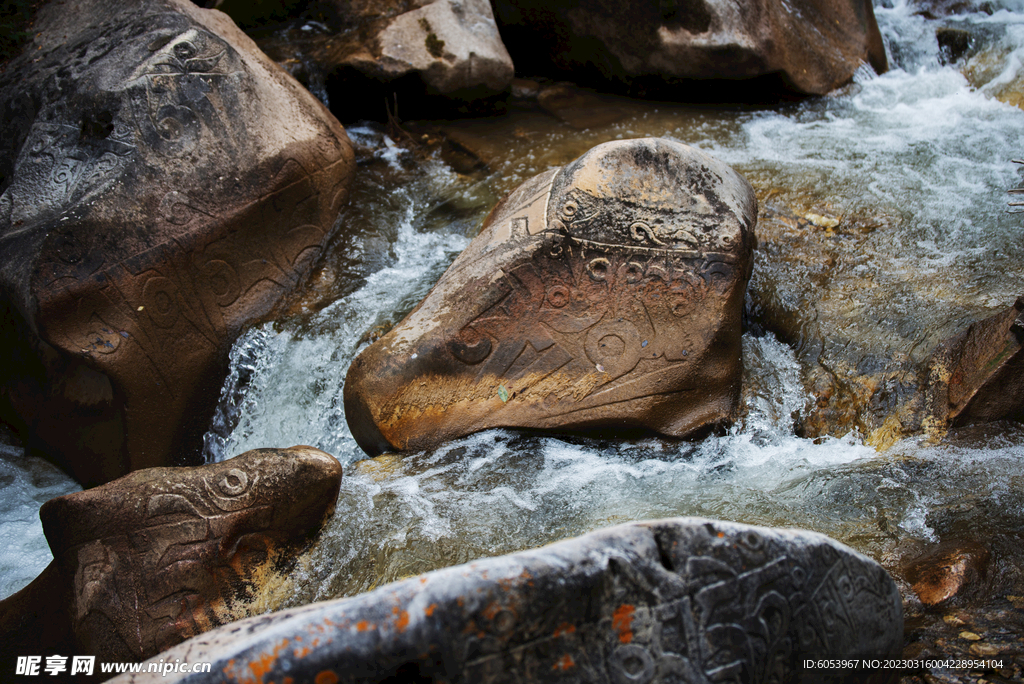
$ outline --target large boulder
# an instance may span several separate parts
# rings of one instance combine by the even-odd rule
[[[501,40],[489,0],[366,0],[355,2],[338,0],[316,0],[305,10],[292,30],[260,38],[260,45],[267,53],[290,68],[315,91],[328,97],[333,111],[344,117],[369,115],[384,117],[386,96],[390,107],[396,106],[390,96],[395,93],[407,114],[436,109],[466,107],[478,100],[495,96],[509,88],[514,72],[513,63]]]
[[[254,450],[223,462],[192,468],[156,468],[137,471],[106,485],[49,500],[39,512],[55,560],[33,584],[0,604],[0,628],[4,629],[3,641],[29,647],[43,637],[45,646],[74,646],[74,653],[98,655],[101,661],[139,661],[209,629],[274,608],[274,597],[297,555],[319,531],[334,510],[342,474],[340,465],[332,456],[311,447]],[[55,602],[54,610],[43,613],[21,596],[33,597],[43,607]],[[33,652],[32,648],[22,648],[20,655]],[[72,644],[57,641],[62,635]]]
[[[670,436],[687,436],[730,421],[736,409],[742,368],[740,339],[743,298],[752,263],[756,202],[750,185],[732,169],[694,148],[661,138],[603,143],[561,169],[550,170],[524,183],[495,207],[480,234],[456,260],[420,305],[390,332],[361,353],[351,365],[344,386],[345,415],[358,444],[369,453],[430,448],[475,431],[498,427],[572,431],[651,431]]]
[[[449,568],[399,582],[363,595],[252,618],[208,633],[160,655],[164,662],[211,663],[210,672],[124,675],[113,682],[247,682],[257,672],[265,681],[370,682],[618,682],[803,681],[805,659],[894,656],[901,652],[903,625],[901,599],[895,583],[876,562],[821,535],[793,530],[777,530],[691,518],[622,525],[534,550]],[[844,681],[844,672],[833,670],[828,681]]]
[[[220,12],[203,10],[184,0],[125,0],[113,13],[108,2],[89,0],[69,5],[55,1],[39,9],[30,43],[0,76],[0,334],[14,361],[0,369],[0,413],[20,430],[29,449],[51,457],[85,485],[98,484],[138,468],[194,462],[226,368],[227,351],[242,327],[267,314],[303,277],[331,234],[355,164],[346,132],[316,99],[268,58]]]
[[[884,46],[874,17],[871,0],[750,0],[741,3],[719,0],[633,0],[625,3],[607,0],[494,0],[495,15],[504,39],[519,72],[545,74],[553,67],[577,80],[595,77],[606,83],[631,84],[635,82],[645,88],[692,79],[747,79],[779,74],[787,86],[801,93],[824,94],[850,81],[861,64],[869,63],[879,74],[888,68]]]

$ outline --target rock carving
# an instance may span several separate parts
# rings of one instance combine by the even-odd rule
[[[112,15],[106,3],[93,0],[76,4],[72,26],[59,2],[40,8],[33,43],[0,74],[0,101],[8,102],[0,118],[0,130],[12,153],[0,159],[0,309],[7,321],[5,336],[31,364],[2,372],[4,419],[18,427],[30,449],[56,461],[87,486],[104,482],[137,468],[196,462],[207,415],[213,410],[230,343],[242,328],[268,313],[302,279],[332,232],[353,171],[353,154],[346,133],[321,104],[264,55],[224,15],[175,0],[131,0]],[[102,377],[104,401],[67,390],[72,377],[86,373]]]
[[[751,267],[756,205],[750,185],[731,169],[694,148],[659,138],[602,144],[562,169],[550,171],[524,183],[494,208],[482,232],[454,263],[418,308],[383,338],[362,352],[349,369],[345,387],[346,414],[355,437],[366,452],[428,448],[477,430],[500,426],[580,431],[595,428],[641,428],[680,437],[729,420],[735,408],[741,367],[739,338],[742,298]]]
[[[106,660],[136,661],[147,658],[188,638],[228,622],[265,610],[266,594],[281,582],[298,551],[311,540],[334,510],[342,469],[334,457],[311,447],[254,450],[224,462],[192,468],[157,468],[140,470],[97,488],[53,499],[42,506],[40,516],[55,559],[54,564],[68,598],[67,612],[74,643],[81,653],[94,654]]]
[[[379,682],[391,677],[456,682],[577,682],[623,684],[662,682],[797,681],[804,659],[896,655],[901,650],[903,618],[899,591],[884,570],[868,558],[818,534],[686,518],[622,525],[534,550],[457,566],[398,582],[367,594],[249,619],[202,635],[161,655],[165,659],[186,658],[214,663],[210,674],[179,675],[179,682],[247,681],[257,667],[267,682],[289,677],[296,681]],[[125,675],[114,682],[148,682],[157,675]]]

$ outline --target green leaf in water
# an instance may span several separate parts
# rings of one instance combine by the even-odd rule
[[[507,390],[503,385],[499,385],[498,390],[498,395],[502,402],[507,402],[509,398],[509,394]]]

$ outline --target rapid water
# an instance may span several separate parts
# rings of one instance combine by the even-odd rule
[[[936,19],[921,16],[909,2],[884,2],[875,8],[893,67],[886,75],[860,72],[855,83],[828,97],[771,107],[689,107],[606,98],[623,118],[605,127],[576,131],[547,114],[524,108],[499,119],[435,123],[471,142],[489,170],[461,176],[436,155],[425,160],[397,144],[399,132],[372,125],[347,125],[362,158],[353,204],[342,217],[346,229],[314,280],[304,309],[284,321],[252,330],[236,343],[218,414],[206,438],[207,459],[221,460],[258,447],[310,444],[336,455],[346,468],[336,515],[295,574],[297,588],[287,605],[357,593],[391,580],[475,558],[528,548],[620,522],[677,515],[693,515],[822,531],[873,556],[891,569],[935,541],[969,536],[989,545],[997,561],[1024,533],[1024,430],[1006,424],[962,432],[937,445],[906,438],[880,453],[847,425],[815,439],[799,437],[796,427],[811,408],[809,378],[816,366],[871,357],[924,359],[938,340],[1013,302],[1024,275],[1023,217],[1007,213],[1007,190],[1021,183],[1013,158],[1024,156],[1024,111],[1002,101],[1024,75],[1024,3],[1006,0],[992,10]],[[817,320],[816,330],[780,337],[754,328],[744,336],[743,416],[727,434],[697,442],[568,440],[491,430],[425,453],[365,459],[347,429],[341,398],[345,373],[356,353],[417,303],[472,237],[495,200],[528,177],[569,161],[601,141],[661,135],[703,148],[747,175],[763,206],[831,220],[808,226],[799,249],[758,253],[751,297]],[[6,547],[1,593],[31,578],[48,562],[38,533],[26,533]],[[976,37],[974,52],[947,64],[935,35],[939,27],[964,29]],[[29,487],[27,475],[16,488],[41,501],[52,493]],[[13,467],[19,460],[5,451],[0,467]]]

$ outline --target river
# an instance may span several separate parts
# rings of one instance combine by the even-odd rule
[[[962,430],[938,441],[914,435],[880,443],[868,434],[877,421],[856,417],[807,435],[815,372],[841,364],[871,372],[923,361],[939,340],[1014,302],[1024,278],[1023,217],[1008,211],[1006,191],[1022,182],[1015,159],[1024,156],[1024,111],[1002,101],[1024,78],[1024,1],[981,2],[990,10],[937,19],[921,16],[909,2],[876,1],[876,15],[889,52],[891,70],[880,77],[862,69],[854,83],[826,97],[768,106],[679,105],[604,98],[620,118],[611,124],[579,131],[535,108],[513,105],[506,116],[458,122],[418,122],[415,131],[456,131],[487,164],[486,170],[460,175],[439,155],[410,151],[396,128],[343,121],[360,152],[359,177],[338,238],[300,304],[284,320],[251,330],[236,343],[220,407],[206,439],[206,457],[216,461],[259,447],[309,444],[334,454],[346,468],[336,515],[296,570],[281,607],[357,593],[399,578],[480,557],[525,549],[620,522],[684,514],[821,531],[870,555],[898,575],[901,564],[939,540],[971,539],[992,552],[988,594],[1021,592],[1020,542],[1024,535],[1024,428],[1005,424]],[[659,135],[697,146],[731,164],[753,183],[764,208],[780,207],[806,218],[805,252],[759,250],[749,299],[751,324],[743,343],[745,374],[742,416],[728,433],[693,442],[566,439],[491,430],[426,453],[365,459],[347,429],[341,402],[345,371],[361,348],[415,305],[468,242],[495,201],[525,178],[571,160],[600,141]],[[47,464],[24,458],[9,435],[0,451],[0,482],[6,489],[0,509],[0,597],[17,591],[44,567],[50,558],[35,513],[44,500],[78,487]],[[936,41],[937,28],[968,30],[974,42],[968,54],[953,62]],[[773,330],[763,308],[791,313],[800,324]]]

